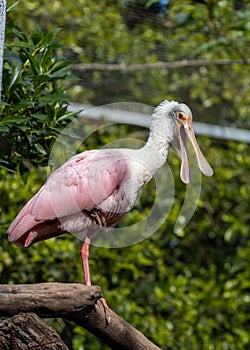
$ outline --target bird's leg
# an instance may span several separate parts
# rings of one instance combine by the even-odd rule
[[[91,286],[91,280],[89,266],[88,257],[89,259],[89,246],[91,242],[90,236],[89,238],[87,235],[82,246],[81,250],[82,266],[83,264],[84,277],[85,283],[87,286]]]
[[[82,246],[81,251],[82,264],[83,266],[85,285],[90,286],[92,285],[91,282],[90,272],[88,259],[89,257],[89,247],[91,243],[91,236],[89,236],[87,235]],[[103,306],[105,314],[105,317],[108,324],[110,323],[110,315],[109,308],[105,299],[103,297],[99,299]]]

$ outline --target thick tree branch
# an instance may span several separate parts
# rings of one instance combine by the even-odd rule
[[[60,337],[53,328],[49,327],[45,322],[34,313],[21,313],[1,322],[0,323],[0,350],[31,350],[40,349],[46,350],[48,349],[53,350],[69,350],[67,346],[63,342]]]
[[[73,321],[101,339],[113,349],[136,350],[159,350],[159,348],[146,338],[142,333],[138,331],[111,310],[110,311],[111,322],[107,324],[103,307],[99,300],[102,295],[100,287],[96,286],[87,286],[80,284],[48,283],[24,285],[0,285],[0,315],[5,316],[12,316],[21,312],[33,312],[42,317],[60,317]]]
[[[12,316],[21,312],[33,312],[43,317],[64,317],[75,313],[80,312],[89,307],[93,307],[102,294],[100,287],[96,286],[91,287],[81,284],[48,283],[47,283],[43,283],[39,284],[34,284],[4,285],[0,285],[0,316]]]

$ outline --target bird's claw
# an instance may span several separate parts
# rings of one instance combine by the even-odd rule
[[[111,320],[110,316],[107,316],[106,314],[106,321],[108,325],[110,324]]]
[[[110,324],[111,320],[110,313],[110,309],[105,299],[105,297],[104,299],[103,297],[99,299],[103,306],[105,314],[106,323],[109,324]]]

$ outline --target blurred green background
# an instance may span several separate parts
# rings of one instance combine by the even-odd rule
[[[67,235],[36,244],[27,250],[18,248],[8,242],[7,228],[20,209],[46,180],[50,151],[59,134],[76,115],[67,111],[66,104],[71,101],[95,105],[124,101],[145,103],[154,106],[166,98],[185,102],[193,109],[195,121],[249,129],[250,106],[249,79],[250,68],[248,64],[206,65],[169,69],[141,69],[133,71],[113,71],[94,69],[80,70],[75,63],[138,64],[202,59],[211,61],[219,59],[232,60],[249,58],[250,38],[250,2],[226,0],[216,1],[171,1],[166,5],[157,6],[158,1],[86,1],[34,1],[8,2],[2,97],[0,108],[0,177],[0,229],[1,233],[0,262],[1,283],[34,283],[51,281],[70,282],[83,282],[80,254],[81,241]],[[93,284],[100,285],[111,308],[163,349],[181,349],[230,350],[250,349],[249,326],[250,289],[249,186],[250,157],[248,144],[199,136],[198,141],[205,156],[214,169],[213,178],[203,178],[201,196],[195,213],[187,227],[177,235],[173,229],[185,195],[186,189],[179,179],[180,160],[171,152],[168,159],[175,181],[175,198],[173,207],[164,224],[148,239],[135,245],[118,249],[91,247],[90,265]],[[74,324],[63,320],[48,320],[59,333],[70,349],[108,349],[98,339]],[[148,130],[127,125],[99,129],[82,146],[82,150],[102,147],[113,140],[133,135],[145,141]],[[148,184],[142,195],[141,208],[128,214],[121,225],[138,222],[154,201],[154,182]],[[83,126],[88,134],[97,127],[95,123],[87,120]],[[69,135],[76,140],[78,135]]]

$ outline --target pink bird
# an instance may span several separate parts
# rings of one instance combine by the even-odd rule
[[[64,233],[68,233],[85,238],[81,250],[81,254],[85,283],[90,286],[91,282],[88,259],[89,255],[89,245],[94,234],[102,227],[112,227],[119,221],[122,216],[134,206],[140,188],[150,180],[163,165],[166,161],[170,143],[178,140],[180,147],[180,153],[182,160],[180,174],[182,181],[187,184],[191,181],[186,148],[186,136],[187,134],[195,150],[200,170],[205,176],[212,176],[213,171],[199,149],[192,126],[192,113],[187,105],[173,101],[163,101],[155,110],[152,116],[149,137],[145,145],[139,149],[105,149],[88,151],[75,155],[54,172],[50,176],[36,195],[29,200],[19,213],[10,226],[8,232],[10,241],[21,247],[28,247],[36,242],[60,235]],[[107,316],[108,308],[105,299],[101,299]]]

